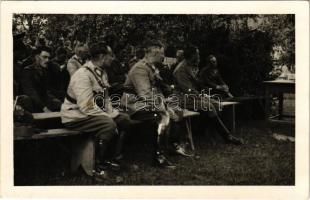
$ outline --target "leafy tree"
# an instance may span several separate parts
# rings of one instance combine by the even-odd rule
[[[273,59],[272,54],[274,45],[283,47],[284,54],[280,59],[281,64],[285,64],[290,66],[295,64],[295,15],[114,15],[101,15],[89,14],[73,15],[55,14],[51,15],[47,14],[15,14],[13,17],[13,32],[24,31],[33,40],[41,35],[48,39],[54,48],[60,44],[60,37],[69,40],[73,43],[77,40],[87,42],[96,41],[105,39],[112,45],[117,54],[126,50],[130,55],[133,54],[135,47],[143,46],[143,41],[148,38],[159,38],[168,48],[173,49],[181,48],[185,42],[191,42],[199,47],[201,55],[201,66],[204,66],[206,58],[209,54],[214,54],[218,59],[220,67],[224,77],[231,86],[232,92],[238,95],[251,94],[256,94],[262,86],[261,82],[267,79],[269,71],[273,69]]]

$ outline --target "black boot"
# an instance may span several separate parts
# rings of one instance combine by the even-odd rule
[[[165,134],[161,133],[161,134],[156,133],[154,136],[154,155],[153,162],[154,166],[156,166],[162,168],[170,169],[174,169],[177,167],[171,163],[165,156],[163,152],[164,152],[165,146],[163,143],[165,142]]]
[[[116,147],[115,149],[114,160],[115,160],[120,162],[123,158],[123,149],[126,133],[127,132],[121,131],[120,130],[119,136],[116,143]]]
[[[227,138],[224,138],[226,143],[238,145],[240,145],[244,144],[243,140],[240,138],[238,138],[231,134],[229,134],[225,137]]]
[[[106,160],[104,161],[99,164],[97,164],[97,169],[105,171],[111,170],[115,171],[119,171],[121,169],[121,165],[119,164],[120,163],[114,160]]]
[[[112,170],[116,171],[120,169],[120,164],[114,160],[112,159],[107,159],[105,152],[107,148],[107,142],[104,140],[99,140],[96,147],[96,165],[95,167],[97,172],[103,171]]]
[[[162,152],[158,151],[156,151],[156,154],[154,158],[154,164],[153,162],[154,166],[156,166],[161,168],[170,169],[174,169],[177,167],[171,163],[164,155]]]
[[[177,143],[173,143],[172,146],[173,146],[172,149],[173,147],[172,153],[186,157],[192,157],[195,156],[191,153],[187,152],[187,144],[185,143],[180,143],[182,144]]]

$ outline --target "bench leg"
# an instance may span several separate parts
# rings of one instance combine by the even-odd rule
[[[188,137],[191,147],[191,148],[194,152],[195,149],[193,139],[191,127],[191,123],[190,118],[187,118],[185,121],[186,126],[187,130]]]
[[[232,108],[232,132],[235,133],[236,131],[236,124],[235,109],[235,105],[233,105]]]
[[[222,121],[221,118],[218,118],[219,121],[226,130],[227,131],[233,133],[235,133],[236,129],[236,118],[235,109],[235,105],[232,105],[230,106],[226,108],[225,107],[225,112],[223,117],[224,117]],[[226,124],[228,125],[225,125]],[[228,128],[225,128],[226,127]]]
[[[270,111],[271,101],[270,92],[268,87],[266,87],[265,92],[266,99],[265,102],[265,120],[268,121],[269,119]]]
[[[278,97],[279,99],[279,107],[278,110],[279,108],[278,114],[279,112],[279,118],[281,121],[283,114],[283,93],[279,93]]]
[[[87,175],[92,176],[95,165],[95,146],[94,141],[92,137],[88,137],[86,138],[80,138],[76,140],[73,144],[72,149],[73,147],[73,153],[71,159],[71,169],[72,171],[76,171],[80,165],[83,169]]]

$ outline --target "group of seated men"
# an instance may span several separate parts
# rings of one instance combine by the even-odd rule
[[[112,168],[118,168],[122,145],[121,139],[131,125],[137,122],[153,122],[156,126],[154,142],[154,149],[153,162],[155,166],[166,168],[173,168],[177,167],[167,159],[163,139],[166,135],[175,136],[171,143],[176,153],[185,156],[192,156],[186,150],[184,143],[185,137],[183,113],[185,109],[200,112],[200,118],[204,119],[214,126],[225,142],[238,145],[243,143],[241,139],[233,136],[220,117],[220,99],[212,98],[210,94],[201,93],[202,90],[210,91],[209,87],[223,96],[232,97],[227,86],[219,74],[216,58],[210,55],[208,67],[198,70],[200,60],[199,49],[190,43],[178,54],[178,62],[173,66],[167,67],[163,66],[164,56],[164,46],[158,41],[148,41],[145,46],[144,57],[136,58],[129,71],[124,77],[124,83],[114,84],[110,75],[116,59],[112,49],[104,42],[99,42],[88,45],[78,45],[75,49],[75,54],[70,58],[65,67],[69,75],[69,80],[65,91],[54,92],[49,85],[57,84],[58,77],[48,77],[49,71],[53,70],[51,63],[51,53],[49,48],[42,46],[35,51],[34,63],[24,68],[21,77],[21,85],[23,93],[30,99],[28,106],[30,112],[41,112],[60,111],[63,124],[66,128],[93,134],[96,142],[96,173]],[[115,155],[106,155],[107,149],[111,141],[117,137],[120,141],[115,148]],[[116,87],[119,87],[115,96],[111,95]],[[89,58],[84,57],[86,50]],[[167,134],[168,130],[175,134]],[[56,54],[54,61],[58,59]],[[208,109],[203,105],[208,105]]]

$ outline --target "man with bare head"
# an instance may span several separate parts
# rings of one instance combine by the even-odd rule
[[[48,81],[50,75],[49,72],[49,63],[51,55],[51,50],[47,47],[43,46],[36,49],[34,53],[34,63],[24,68],[22,73],[21,82],[21,86],[23,94],[28,96],[31,100],[32,104],[31,108],[27,109],[28,111],[33,112],[44,112],[59,111],[60,109],[61,101],[55,97],[52,93],[50,89],[51,89]]]
[[[201,83],[198,77],[198,65],[200,61],[199,49],[195,46],[189,43],[184,50],[184,59],[179,64],[174,71],[173,74],[177,85],[185,97],[191,95],[195,98],[186,100],[183,106],[190,110],[200,111],[200,117],[203,121],[208,122],[216,128],[216,130],[224,140],[227,144],[228,143],[239,145],[243,144],[243,140],[234,136],[231,132],[226,126],[221,119],[219,105],[221,99],[211,98],[200,98],[203,93],[203,90],[201,90]],[[207,110],[201,105],[208,105]]]
[[[156,135],[154,138],[154,165],[164,168],[175,168],[175,166],[168,161],[164,154],[163,147],[163,138],[168,129],[169,123],[172,118],[171,114],[165,104],[165,98],[161,90],[158,86],[159,82],[163,81],[159,74],[159,71],[156,66],[164,61],[164,49],[162,45],[159,41],[149,41],[146,45],[145,54],[144,58],[137,62],[130,70],[124,85],[125,91],[122,97],[121,102],[132,118],[142,121],[148,121],[155,122],[156,128]]]
[[[68,61],[67,65],[67,69],[71,77],[85,62],[86,58],[88,54],[88,48],[85,44],[81,43],[80,43],[75,46],[75,55],[72,56]]]
[[[85,63],[81,68],[77,70],[71,78],[67,91],[66,97],[61,109],[62,122],[66,128],[93,134],[96,142],[96,174],[100,175],[102,171],[112,168],[117,169],[121,166],[114,160],[114,156],[107,155],[106,149],[110,144],[113,138],[118,138],[118,131],[126,130],[131,122],[128,115],[120,112],[112,107],[112,103],[108,93],[108,90],[110,86],[106,72],[106,68],[110,67],[113,59],[113,53],[111,48],[103,42],[90,44],[90,52],[91,60]]]

